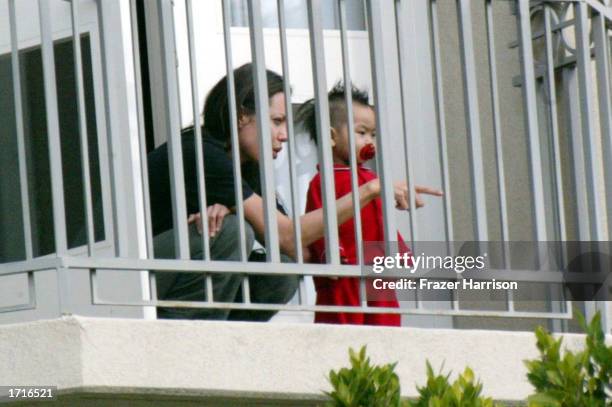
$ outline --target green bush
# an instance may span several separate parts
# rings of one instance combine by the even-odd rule
[[[372,366],[369,359],[366,355],[366,348],[364,345],[357,354],[353,349],[349,349],[351,368],[341,368],[338,372],[332,370],[329,374],[329,380],[333,388],[333,392],[325,392],[332,399],[327,405],[331,407],[397,407],[409,406],[418,407],[494,407],[492,399],[480,396],[483,385],[475,381],[473,371],[468,367],[451,385],[448,380],[449,375],[444,376],[441,374],[435,375],[431,366],[427,361],[427,384],[423,387],[417,387],[419,398],[413,402],[401,400],[399,378],[394,371],[396,363],[379,366]]]
[[[528,371],[528,379],[537,392],[528,398],[528,406],[533,407],[612,407],[612,346],[606,346],[604,334],[601,327],[601,317],[598,312],[589,324],[579,315],[580,321],[587,334],[585,349],[576,353],[566,350],[561,352],[562,338],[556,339],[543,328],[536,329],[536,344],[540,354],[539,359],[525,361]],[[351,367],[329,372],[329,379],[334,391],[325,393],[332,399],[327,405],[333,407],[486,407],[501,406],[491,399],[481,396],[483,385],[475,380],[474,373],[468,366],[452,384],[448,381],[450,374],[435,373],[427,361],[427,383],[422,387],[417,387],[419,398],[414,401],[401,401],[399,379],[394,371],[396,363],[379,366],[371,365],[364,345],[357,354],[353,349],[349,349]]]
[[[496,405],[491,398],[486,398],[481,396],[482,388],[482,384],[475,381],[474,374],[470,368],[466,367],[463,373],[451,384],[449,380],[450,373],[446,375],[440,373],[435,375],[431,366],[427,361],[427,381],[425,386],[417,388],[419,395],[417,400],[409,403],[409,406],[416,407],[492,407]]]
[[[539,359],[525,361],[528,371],[528,379],[537,392],[528,398],[529,406],[556,406],[563,407],[586,406],[612,406],[612,347],[607,347],[605,343],[605,337],[601,328],[601,317],[598,312],[587,326],[583,317],[579,315],[580,321],[587,334],[586,343],[586,348],[576,353],[566,350],[562,354],[561,350],[562,338],[556,339],[543,328],[536,329],[537,347],[540,353]]]
[[[380,366],[371,366],[369,358],[366,357],[366,348],[364,345],[357,354],[353,349],[349,349],[351,368],[342,368],[338,372],[331,370],[329,374],[329,380],[333,388],[333,392],[325,392],[332,400],[326,405],[334,407],[375,407],[379,406],[392,407],[399,407],[407,405],[400,400],[400,390],[399,379],[394,370],[397,363]]]

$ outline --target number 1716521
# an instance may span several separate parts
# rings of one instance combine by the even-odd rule
[[[53,387],[7,387],[6,390],[6,394],[8,398],[15,399],[50,399],[54,398],[56,388],[55,390]]]

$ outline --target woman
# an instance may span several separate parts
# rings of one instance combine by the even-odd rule
[[[206,192],[211,237],[210,246],[212,260],[239,260],[238,222],[234,214],[230,214],[235,208],[233,169],[231,155],[231,131],[226,76],[213,87],[205,101],[203,135]],[[259,136],[257,130],[252,64],[245,64],[234,71],[238,133],[241,161],[243,202],[246,230],[245,235],[247,251],[253,246],[254,239],[263,242],[265,230],[264,207],[259,185]],[[151,203],[156,257],[173,258],[173,246],[171,192],[168,171],[167,147],[165,143],[148,155]],[[192,273],[160,273],[157,277],[159,298],[188,301],[205,301],[205,276]],[[281,151],[287,136],[283,79],[280,75],[267,70],[267,84],[269,99],[270,133],[273,158]],[[293,296],[297,287],[297,278],[293,276],[251,276],[249,280],[252,302],[285,303]],[[186,197],[188,213],[195,214],[199,211],[195,147],[193,129],[186,129],[182,134]],[[205,309],[175,309],[159,308],[159,318],[268,320],[275,312],[241,312]],[[240,299],[242,275],[217,273],[213,277],[214,302],[232,302]],[[296,249],[293,234],[293,223],[278,203],[277,218],[280,250],[286,262],[295,257]],[[305,214],[300,218],[302,242],[304,248],[324,235],[323,209],[319,209]],[[364,206],[380,194],[380,186],[377,179],[362,185],[359,189],[360,205]],[[336,201],[338,223],[341,224],[352,217],[352,195],[347,194]],[[200,236],[193,222],[190,228],[191,258],[202,258]],[[407,209],[407,189],[399,185],[395,190],[398,207]],[[199,215],[192,216],[189,221],[199,221]],[[304,257],[308,260],[308,250],[304,249]]]

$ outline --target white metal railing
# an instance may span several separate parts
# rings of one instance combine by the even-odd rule
[[[71,9],[83,171],[88,256],[80,257],[68,253],[60,136],[50,5],[48,0],[39,0],[40,25],[51,175],[55,257],[35,258],[32,249],[23,128],[21,92],[15,0],[8,0],[21,186],[26,259],[1,265],[0,276],[28,273],[29,303],[0,309],[4,312],[35,308],[34,272],[50,269],[57,270],[60,296],[71,297],[69,274],[74,269],[90,270],[92,304],[111,305],[306,311],[374,312],[461,316],[498,316],[567,319],[572,317],[570,304],[544,312],[516,310],[513,295],[509,291],[504,311],[462,309],[457,298],[451,298],[449,309],[431,309],[416,300],[416,308],[335,307],[310,305],[306,300],[304,276],[364,276],[360,265],[341,265],[338,250],[338,238],[331,147],[326,136],[319,140],[318,157],[322,170],[325,231],[328,265],[303,263],[297,200],[296,145],[291,113],[289,62],[283,0],[278,0],[279,35],[289,126],[288,144],[294,235],[297,251],[295,263],[281,263],[276,214],[276,195],[270,138],[261,136],[259,148],[262,191],[264,202],[266,263],[249,263],[243,238],[240,262],[211,261],[206,224],[202,241],[205,260],[190,260],[182,153],[179,87],[175,56],[174,6],[170,0],[157,0],[155,4],[159,16],[162,86],[167,108],[164,133],[168,135],[170,177],[177,260],[154,259],[144,131],[142,86],[135,0],[130,2],[132,45],[134,55],[142,179],[134,180],[143,193],[147,258],[126,254],[124,242],[130,235],[119,219],[120,195],[134,192],[121,182],[120,168],[113,168],[112,183],[115,257],[101,257],[94,254],[93,212],[79,32],[79,1],[70,1]],[[576,181],[585,180],[588,206],[577,216],[588,215],[588,228],[579,227],[579,240],[606,241],[612,228],[612,134],[609,25],[612,20],[612,10],[593,0],[575,0],[564,2],[575,16],[552,24],[550,8],[560,2],[516,0],[516,9],[517,29],[521,71],[516,82],[522,86],[528,148],[534,241],[566,240],[564,184],[556,96],[556,73],[570,64],[576,69],[580,99],[571,102],[579,104],[585,167],[573,170]],[[432,78],[442,186],[446,194],[443,203],[444,231],[449,255],[456,235],[453,225],[447,121],[440,38],[439,1],[429,0],[427,7],[429,33],[419,32],[414,20],[415,1],[395,0],[392,15],[394,45],[385,42],[387,26],[383,2],[366,1],[366,7],[378,135],[400,133],[409,189],[413,192],[415,156],[410,145],[410,136],[423,130],[409,100],[419,99],[420,90],[410,86],[412,63],[417,57],[415,39],[421,35],[429,36],[432,61]],[[487,66],[495,148],[494,158],[484,156],[481,98],[478,83],[472,0],[456,0],[468,146],[469,168],[475,241],[490,241],[484,162],[495,159],[501,239],[510,242],[507,183],[504,162],[500,96],[492,0],[481,1],[485,13]],[[212,275],[207,274],[207,301],[183,302],[156,299],[154,272],[149,276],[151,298],[126,302],[103,298],[97,287],[97,270],[117,270],[202,273],[219,272],[243,275],[243,303],[220,303],[212,297]],[[329,124],[324,47],[320,0],[308,1],[309,32],[318,134],[326,134]],[[269,134],[263,31],[259,0],[248,1],[250,42],[255,71],[258,134]],[[266,275],[276,273],[300,276],[299,304],[264,304],[249,302],[249,275]],[[186,0],[190,77],[198,172],[199,208],[203,213],[207,207],[200,126],[198,71],[192,0]],[[542,153],[542,129],[538,112],[538,92],[545,88],[550,100],[546,113],[553,155],[555,234],[548,232]],[[382,188],[384,229],[387,243],[395,240],[396,222],[390,160],[382,159],[377,162]],[[530,271],[510,270],[510,254],[504,251],[502,268],[470,277],[520,281],[565,281],[563,274],[548,270]],[[391,84],[387,77],[390,51],[397,56],[402,120],[399,129],[389,120]],[[338,0],[343,82],[352,83],[344,0]],[[553,57],[552,37],[570,29],[575,30],[575,59]],[[233,72],[229,0],[222,0],[226,72]],[[234,82],[229,80],[232,144],[238,146]],[[236,208],[241,236],[246,236],[241,184],[236,182]],[[408,212],[410,243],[419,243],[418,211]],[[105,109],[108,121],[114,114],[108,71],[105,67]],[[105,42],[109,9],[97,1],[101,38]],[[534,60],[534,41],[544,37],[545,59],[541,67]],[[363,262],[360,212],[354,211],[359,260]],[[393,156],[392,145],[379,136],[376,147],[382,158]],[[358,202],[356,160],[352,147],[351,170],[354,203]],[[114,152],[121,129],[109,123],[109,150]],[[241,180],[239,148],[231,148],[235,179]],[[535,28],[531,17],[534,7],[542,7],[544,26]],[[349,107],[349,134],[351,146],[355,143],[352,114]],[[590,46],[588,26],[593,34],[594,49]],[[605,196],[598,192],[599,185],[604,184]],[[365,279],[361,278],[362,296],[365,291]],[[601,308],[602,303],[590,303],[592,308]],[[599,156],[603,162],[603,172],[599,170]],[[413,193],[409,205],[416,207]],[[346,104],[353,106],[347,94]],[[608,224],[599,221],[607,216]],[[592,59],[596,75],[592,76]]]

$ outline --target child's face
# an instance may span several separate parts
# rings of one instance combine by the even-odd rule
[[[359,151],[369,143],[373,148],[375,144],[376,129],[375,114],[372,107],[363,105],[358,103],[353,103],[353,114],[356,150],[355,152],[358,164],[366,161],[359,156]],[[348,164],[350,161],[350,155],[348,131],[348,127],[346,123],[339,129],[332,129],[332,140],[334,163],[339,164]]]

